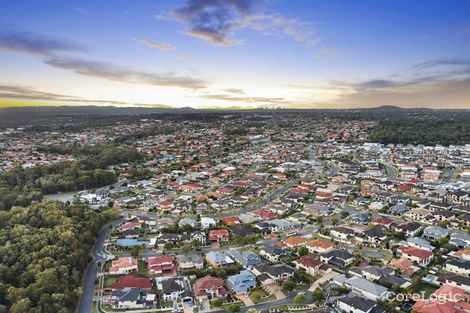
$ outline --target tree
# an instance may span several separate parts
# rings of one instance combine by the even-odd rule
[[[316,288],[313,293],[313,298],[315,302],[318,302],[323,300],[324,299],[324,295],[323,291],[319,288]]]
[[[239,304],[230,304],[227,308],[228,312],[231,313],[239,313],[240,311],[240,309],[241,305]]]
[[[286,293],[290,294],[295,288],[296,287],[296,283],[292,281],[284,281],[282,284],[283,289]]]
[[[131,255],[135,258],[138,258],[142,248],[141,246],[134,246],[131,251]]]
[[[101,228],[113,215],[108,212],[98,213],[84,205],[68,204],[57,202],[34,203],[28,207],[16,207],[0,213],[0,313],[4,305],[7,312],[57,312],[73,312],[81,296],[81,285],[84,272],[91,259],[90,254],[98,233]]]
[[[309,252],[308,248],[304,246],[301,246],[298,250],[298,255],[300,256],[304,256],[308,254]]]

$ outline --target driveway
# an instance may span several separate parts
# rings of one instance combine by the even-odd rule
[[[270,284],[265,286],[266,289],[270,291],[269,292],[275,296],[277,300],[283,299],[286,297],[282,291],[281,292],[281,287],[277,284]]]
[[[331,271],[315,281],[309,289],[309,291],[314,291],[322,285],[332,279],[338,275],[340,274],[334,271]]]
[[[252,299],[248,296],[246,296],[242,294],[238,294],[234,296],[236,297],[236,298],[243,302],[245,306],[251,306],[255,304]]]

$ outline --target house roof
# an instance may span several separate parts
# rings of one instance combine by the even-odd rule
[[[126,275],[121,277],[113,284],[111,286],[112,289],[119,289],[135,287],[136,288],[148,289],[152,288],[152,283],[150,279],[146,278],[141,278],[134,275]]]
[[[315,247],[319,247],[324,249],[328,249],[333,247],[333,244],[329,241],[328,240],[316,239],[317,240],[308,241],[310,242],[306,243],[306,246]]]
[[[294,247],[306,242],[308,240],[302,237],[294,236],[292,237],[290,237],[285,240],[284,241],[285,244],[289,246],[294,246]]]
[[[337,300],[340,302],[342,302],[350,306],[363,312],[369,312],[372,308],[376,306],[376,302],[375,301],[360,297],[361,296],[350,296]]]
[[[311,268],[320,267],[323,263],[319,260],[309,256],[301,256],[298,260],[294,261],[306,267]]]
[[[397,249],[402,253],[416,257],[422,259],[426,259],[433,256],[433,254],[431,251],[413,247],[404,247],[402,246]]]
[[[195,292],[196,296],[203,296],[207,294],[206,289],[213,290],[213,291],[218,290],[219,294],[222,296],[227,295],[228,291],[223,280],[214,277],[208,276],[207,276],[197,280],[195,284]]]

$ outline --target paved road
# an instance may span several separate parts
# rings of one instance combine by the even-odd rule
[[[392,181],[397,179],[398,175],[398,171],[394,166],[389,163],[385,162],[380,162],[384,167],[387,174],[387,179]]]
[[[445,168],[442,173],[442,178],[441,183],[446,184],[450,183],[452,180],[455,174],[455,169],[453,168]]]
[[[240,308],[240,312],[245,312],[249,309],[255,309],[259,311],[265,310],[283,305],[289,304],[293,304],[294,302],[293,301],[294,297],[300,293],[304,293],[307,298],[307,302],[304,304],[309,304],[313,303],[313,294],[311,291],[305,290],[301,290],[303,291],[296,291],[292,293],[284,299],[261,303],[250,306],[245,306]],[[211,311],[211,313],[226,313],[226,311],[224,310],[220,310],[216,311]]]
[[[93,310],[93,299],[95,288],[95,281],[97,277],[98,269],[98,263],[106,260],[106,256],[103,252],[104,243],[110,232],[110,225],[116,225],[120,224],[123,220],[121,219],[119,220],[107,225],[99,232],[97,240],[93,249],[92,253],[94,260],[89,264],[84,281],[83,286],[83,293],[79,305],[77,313],[91,313]]]
[[[95,288],[95,281],[97,277],[98,269],[98,264],[106,261],[107,257],[103,251],[104,243],[110,232],[111,232],[110,225],[116,226],[122,223],[124,219],[120,219],[110,224],[109,224],[100,231],[95,245],[92,252],[94,258],[93,262],[89,264],[84,281],[83,288],[83,294],[78,309],[77,313],[91,313],[93,308],[93,299]],[[231,215],[245,213],[251,211],[266,205],[273,201],[277,197],[285,192],[296,184],[295,182],[290,182],[275,190],[265,197],[252,204],[238,210],[225,213],[220,213],[213,215],[219,218],[226,215],[233,216]],[[139,256],[146,258],[146,257],[159,256],[165,254],[160,252],[149,251],[140,254]],[[277,241],[273,240],[267,240],[260,244],[260,246],[265,246],[272,245]],[[152,216],[156,217],[156,215],[152,214],[136,212],[132,212],[132,214],[140,216]],[[214,249],[210,247],[205,247],[200,250],[205,253]],[[125,215],[131,212],[123,211],[124,216]],[[128,256],[126,253],[119,256]]]
[[[291,188],[296,185],[296,182],[288,182],[281,187],[273,191],[268,195],[259,200],[252,204],[247,205],[240,209],[236,210],[231,210],[227,212],[222,212],[212,215],[203,215],[210,217],[215,217],[219,219],[225,216],[231,216],[243,214],[260,208],[270,203],[277,197],[281,195]]]

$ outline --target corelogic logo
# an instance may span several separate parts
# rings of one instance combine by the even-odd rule
[[[467,298],[460,293],[454,293],[450,292],[445,294],[431,294],[427,298],[424,291],[418,293],[411,293],[407,294],[403,293],[389,293],[385,296],[387,301],[395,301],[402,302],[406,300],[410,300],[414,301],[423,300],[427,301],[436,302],[440,304],[443,304],[447,302],[456,302],[465,301]]]

